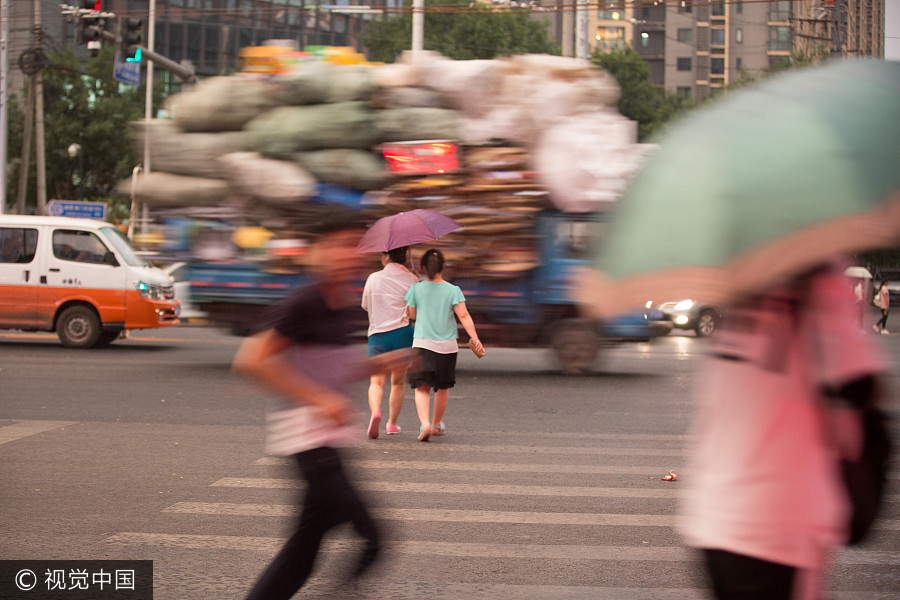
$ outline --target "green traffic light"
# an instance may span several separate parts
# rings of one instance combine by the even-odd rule
[[[134,57],[130,57],[125,59],[126,62],[140,62],[141,60],[142,52],[140,48],[139,48],[135,50],[135,52]]]

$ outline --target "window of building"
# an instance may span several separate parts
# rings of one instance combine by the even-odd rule
[[[739,71],[743,68],[742,63],[742,59],[741,57],[737,57],[735,62],[735,66],[738,71]]]
[[[734,33],[734,37],[735,43],[740,44],[743,42],[743,33],[742,28],[736,28]]]
[[[678,57],[677,60],[677,71],[691,71],[692,67],[692,59],[689,57]]]
[[[677,40],[680,42],[688,43],[692,42],[693,38],[693,28],[678,28],[677,31]]]
[[[692,91],[692,87],[677,87],[676,90],[677,95],[687,99],[691,98]]]
[[[621,11],[617,9],[603,9],[598,11],[598,20],[612,20],[619,21],[622,17]]]
[[[769,51],[789,51],[792,49],[791,36],[791,30],[790,26],[769,26],[769,42],[768,47]]]
[[[717,58],[713,57],[710,61],[710,73],[714,75],[723,75],[725,71],[725,58]]]
[[[601,50],[622,49],[626,48],[625,39],[625,27],[598,27],[595,36],[597,43],[597,48]]]
[[[689,2],[682,1],[678,8],[678,13],[693,13],[693,8],[692,4],[688,3]]]
[[[775,71],[786,69],[791,67],[791,60],[789,56],[769,56],[769,66],[770,70]]]
[[[736,13],[741,14],[743,13],[743,0],[736,0],[735,5],[735,7]]]
[[[710,44],[714,46],[725,46],[726,40],[725,29],[710,29]]]
[[[646,49],[649,45],[650,41],[650,36],[648,32],[641,32],[641,46]]]
[[[789,21],[792,15],[792,0],[775,0],[769,3],[769,7],[768,20],[771,22],[785,22]]]
[[[714,16],[725,16],[725,0],[716,0],[711,3],[711,14]]]

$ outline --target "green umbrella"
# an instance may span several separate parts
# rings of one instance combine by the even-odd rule
[[[687,298],[723,305],[784,282],[837,254],[895,245],[900,237],[900,62],[854,60],[780,74],[755,87],[731,93],[673,126],[633,181],[614,212],[593,269],[581,270],[574,294],[597,314],[612,314],[651,300]]]

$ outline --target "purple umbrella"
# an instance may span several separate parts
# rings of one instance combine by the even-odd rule
[[[364,235],[357,246],[357,252],[385,252],[389,250],[422,242],[434,240],[463,227],[456,221],[436,211],[425,209],[417,209],[407,212],[403,212],[380,219],[373,224]]]

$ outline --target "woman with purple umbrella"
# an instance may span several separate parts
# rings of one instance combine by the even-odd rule
[[[409,246],[403,246],[383,253],[383,269],[372,273],[367,279],[363,290],[361,306],[367,311],[369,319],[368,338],[368,353],[370,357],[402,348],[411,348],[413,340],[413,328],[406,310],[405,294],[419,278],[406,267]],[[382,417],[381,407],[388,376],[384,372],[371,375],[368,396],[371,413],[367,434],[372,439],[378,439]],[[389,414],[385,430],[388,435],[399,434],[401,429],[397,422],[404,398],[404,384],[406,369],[402,368],[390,373]]]

